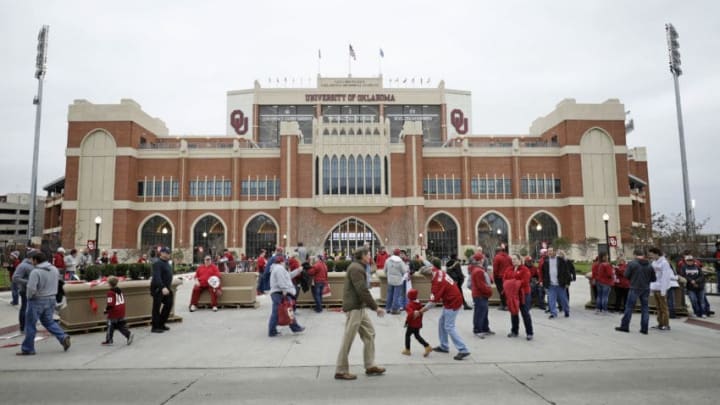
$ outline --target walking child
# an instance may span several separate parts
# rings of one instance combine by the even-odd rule
[[[423,308],[423,304],[418,300],[418,291],[415,289],[410,289],[407,294],[409,301],[406,307],[407,318],[406,319],[405,349],[401,353],[405,355],[411,355],[410,346],[410,341],[411,335],[414,335],[416,339],[424,348],[424,357],[427,357],[432,350],[431,346],[421,337],[420,330],[422,327],[422,322],[423,314],[420,310]]]
[[[110,276],[107,281],[111,288],[107,294],[107,306],[105,312],[107,315],[107,331],[106,340],[101,344],[108,346],[113,344],[113,337],[115,329],[118,329],[122,335],[126,337],[128,346],[132,343],[134,335],[128,330],[125,319],[125,297],[118,285],[118,279],[114,276]]]

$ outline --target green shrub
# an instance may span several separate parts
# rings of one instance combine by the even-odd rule
[[[101,265],[90,265],[85,268],[83,274],[82,273],[82,278],[87,281],[93,281],[99,279],[102,274],[103,266]]]
[[[129,264],[125,263],[121,263],[114,266],[114,272],[113,274],[118,277],[127,277],[128,272],[129,268]]]
[[[328,267],[328,272],[333,272],[335,268],[335,261],[331,260],[327,260],[326,263],[327,269]]]
[[[336,262],[335,261],[334,271],[337,272],[343,272],[347,271],[348,266],[350,265],[351,261],[345,260],[340,260]]]
[[[108,264],[104,265],[99,265],[100,269],[99,268],[101,276],[105,277],[109,277],[110,276],[115,275],[115,269],[116,265],[111,264]]]
[[[467,248],[464,253],[465,257],[469,260],[471,259],[475,252],[474,249],[470,248]]]
[[[144,264],[140,263],[130,263],[129,266],[128,273],[128,277],[133,280],[139,280],[141,277],[143,270]]]
[[[152,265],[149,263],[143,263],[142,266],[140,275],[142,280],[143,279],[150,279],[152,274]]]

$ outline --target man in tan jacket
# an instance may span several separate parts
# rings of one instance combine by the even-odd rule
[[[366,375],[371,376],[381,375],[387,370],[376,365],[374,360],[375,354],[374,340],[375,336],[374,327],[364,307],[368,307],[376,312],[381,318],[386,312],[377,305],[368,288],[367,283],[366,265],[370,263],[371,258],[369,250],[365,248],[360,248],[354,252],[353,262],[347,269],[344,285],[343,310],[346,314],[346,322],[344,336],[337,360],[335,378],[339,380],[355,380],[357,376],[349,372],[349,362],[348,357],[355,335],[359,334],[364,346],[363,356]]]

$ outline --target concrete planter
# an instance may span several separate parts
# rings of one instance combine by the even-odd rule
[[[685,300],[684,288],[677,288],[674,290],[675,296],[675,314],[681,316],[688,316],[688,309]],[[591,299],[585,306],[586,309],[596,309],[595,305],[597,296],[595,287],[589,284],[589,275],[585,275],[587,276]],[[651,291],[649,298],[649,310],[652,312],[657,312],[657,307],[654,296]],[[608,302],[609,307],[613,307],[615,300],[615,292],[613,287],[610,292]],[[640,300],[638,300],[634,308],[634,312],[640,312]]]
[[[104,328],[106,321],[106,316],[103,312],[106,306],[106,295],[109,289],[107,282],[92,287],[89,283],[68,283],[64,285],[64,290],[67,301],[67,306],[59,311],[61,327],[69,332]],[[130,280],[119,282],[118,286],[122,289],[126,302],[126,319],[129,324],[147,323],[151,320],[152,300],[150,293],[150,280]],[[177,287],[183,282],[176,277],[172,284],[173,295],[177,293]],[[182,319],[174,315],[174,307],[169,318],[174,321]],[[92,298],[98,308],[93,312],[91,305]]]
[[[328,281],[331,291],[331,296],[323,298],[323,305],[330,306],[342,306],[344,290],[344,285],[346,274],[346,272],[328,272]],[[304,306],[314,305],[314,300],[311,289],[304,293],[301,289],[297,298],[297,304]]]
[[[222,294],[218,299],[218,306],[237,306],[256,307],[258,273],[254,272],[243,272],[239,273],[221,273],[221,282]],[[198,302],[200,306],[211,306],[209,290],[204,290],[201,294]]]

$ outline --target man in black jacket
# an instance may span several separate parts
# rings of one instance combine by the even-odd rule
[[[649,307],[648,300],[649,298],[650,284],[654,279],[655,272],[650,263],[646,258],[644,250],[640,249],[635,249],[633,254],[637,257],[629,263],[625,271],[624,276],[630,280],[630,287],[623,317],[620,326],[615,328],[616,331],[629,333],[629,325],[637,299],[639,298],[641,303],[641,326],[640,333],[648,335],[649,313]]]
[[[548,303],[551,314],[548,318],[552,319],[557,318],[558,313],[557,299],[559,301],[566,318],[569,317],[569,308],[568,297],[566,293],[566,288],[570,285],[571,277],[567,262],[564,258],[557,256],[553,247],[548,247],[548,256],[542,265],[543,282],[548,294]]]
[[[169,317],[173,304],[173,296],[171,286],[173,278],[173,272],[168,262],[170,258],[170,250],[167,246],[160,249],[160,255],[159,260],[155,261],[152,266],[151,293],[153,298],[152,315],[152,333],[162,333],[171,329],[165,325]]]

